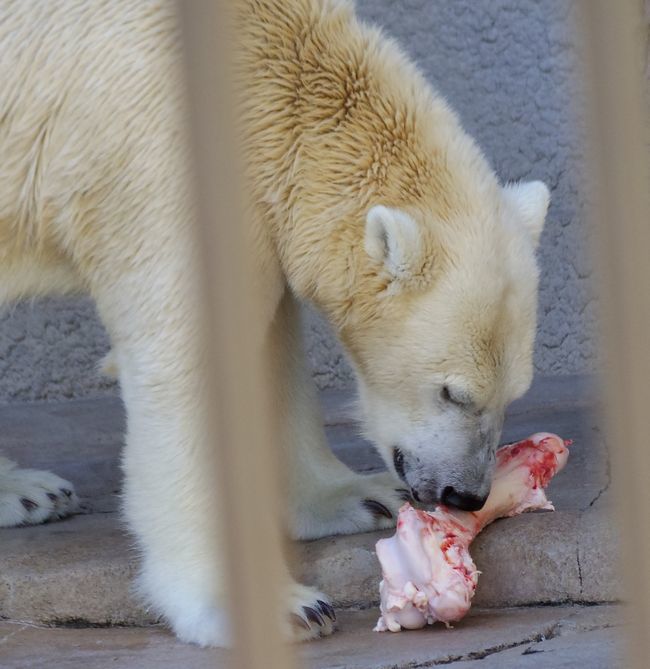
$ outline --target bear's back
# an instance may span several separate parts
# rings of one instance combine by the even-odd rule
[[[0,0],[0,153],[3,157],[0,168],[0,243],[9,238],[23,246],[27,239],[47,239],[52,222],[82,218],[85,212],[111,207],[116,215],[128,215],[126,209],[137,210],[137,197],[162,193],[156,184],[171,178],[163,173],[179,151],[182,85],[176,19],[171,3],[87,0],[46,3],[35,0]]]

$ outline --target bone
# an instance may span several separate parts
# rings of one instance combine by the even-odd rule
[[[538,509],[553,510],[553,504],[546,498],[545,489],[552,477],[566,465],[570,442],[550,433],[537,433],[523,441],[500,448],[497,452],[497,462],[491,491],[483,508],[475,512],[466,512],[439,506],[432,512],[417,510],[407,503],[400,508],[395,536],[377,541],[376,552],[381,565],[383,578],[380,584],[381,612],[375,631],[393,631],[421,628],[439,621],[448,625],[463,618],[469,610],[478,582],[479,573],[469,553],[469,544],[483,528],[496,519]]]

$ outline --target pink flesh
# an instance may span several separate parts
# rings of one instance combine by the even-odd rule
[[[478,572],[468,550],[470,542],[488,524],[498,518],[538,509],[554,509],[543,491],[551,479],[567,462],[569,444],[555,434],[537,433],[526,440],[503,447],[497,451],[497,463],[490,494],[483,508],[477,512],[464,512],[439,506],[432,512],[416,510],[408,502],[400,509],[395,536],[377,541],[376,550],[382,569],[383,579],[380,584],[381,612],[375,631],[414,629],[439,621],[447,623],[460,620],[468,612],[478,581]]]

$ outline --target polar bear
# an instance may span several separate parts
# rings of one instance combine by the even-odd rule
[[[464,132],[456,116],[388,37],[358,21],[350,4],[337,0],[241,0],[239,43],[245,96],[240,113],[252,219],[266,326],[258,341],[274,364],[291,482],[287,529],[297,539],[389,527],[406,492],[426,505],[440,501],[464,509],[479,509],[487,494],[505,407],[528,388],[531,380],[538,276],[535,251],[549,202],[549,190],[540,182],[502,186],[476,144]],[[128,418],[124,460],[124,512],[142,552],[141,593],[183,640],[206,646],[228,643],[219,552],[207,520],[218,513],[204,462],[204,430],[197,416],[201,364],[195,321],[195,249],[177,20],[171,2],[0,0],[0,301],[7,303],[27,296],[82,291],[91,295],[110,336]],[[346,349],[357,376],[363,425],[384,459],[389,473],[363,476],[350,472],[328,449],[300,343],[298,301],[312,302],[329,320]],[[42,522],[74,510],[76,503],[71,483],[0,460],[0,525]],[[335,625],[326,595],[291,581],[286,598],[288,636],[298,640],[330,633]]]

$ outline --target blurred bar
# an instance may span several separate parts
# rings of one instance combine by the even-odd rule
[[[213,357],[205,363],[210,372],[215,412],[213,430],[218,448],[219,471],[214,472],[220,487],[220,506],[225,512],[223,532],[234,639],[233,666],[248,669],[289,669],[294,666],[289,646],[284,645],[281,629],[284,612],[280,605],[280,589],[285,576],[280,529],[279,454],[274,421],[270,409],[270,389],[266,387],[262,352],[253,337],[267,326],[260,322],[248,270],[254,263],[247,242],[234,117],[232,83],[229,73],[236,36],[232,36],[230,12],[234,3],[211,0],[196,0],[178,3],[183,34],[189,94],[199,214],[198,232],[204,260],[208,348]]]
[[[644,81],[646,28],[641,0],[582,0],[585,33],[589,91],[585,113],[591,116],[591,156],[593,163],[594,221],[599,227],[599,253],[606,350],[605,396],[610,441],[613,449],[614,479],[624,542],[622,570],[632,606],[631,621],[630,667],[647,667],[650,654],[650,433],[650,243],[650,169],[648,161],[648,112]]]

